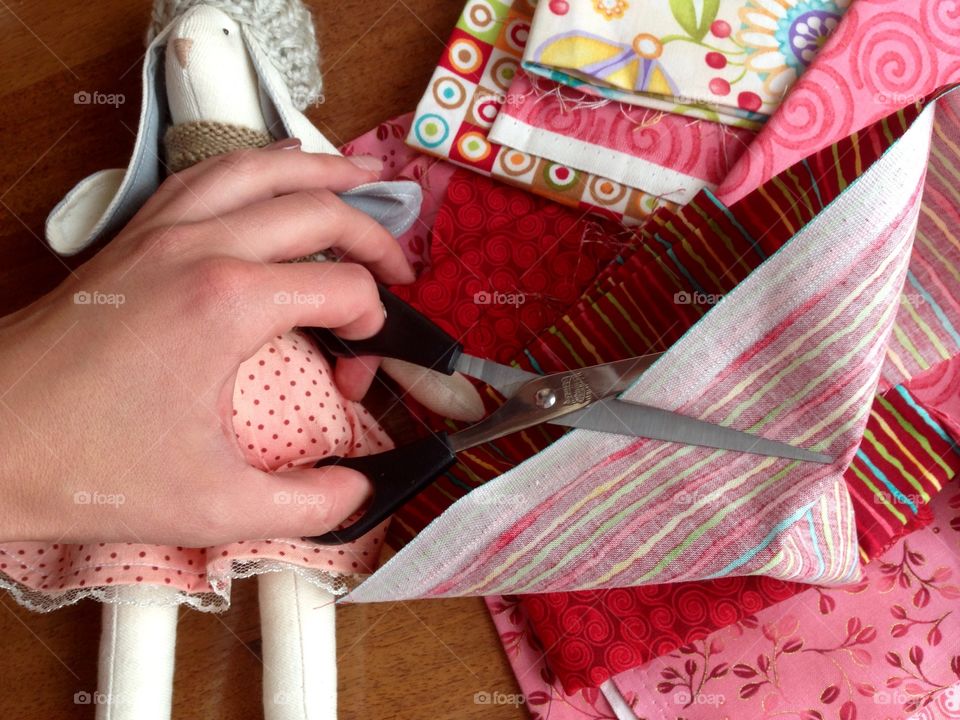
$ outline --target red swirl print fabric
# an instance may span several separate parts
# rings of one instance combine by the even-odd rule
[[[855,0],[847,10],[839,26],[799,80],[718,189],[718,197],[728,204],[736,201],[767,180],[812,153],[863,128],[896,109],[925,96],[946,85],[960,81],[960,17],[955,0]]]
[[[462,342],[469,353],[509,364],[538,333],[549,326],[577,299],[592,280],[618,253],[617,233],[622,232],[614,222],[597,219],[526,192],[459,169],[450,178],[445,201],[437,213],[431,237],[429,267],[413,285],[393,287],[396,294],[419,309]]]
[[[646,587],[523,596],[520,601],[531,627],[541,641],[549,665],[556,674],[565,692],[572,693],[601,684],[620,672],[639,666],[651,659],[673,651],[678,647],[704,638],[717,629],[738,622],[747,616],[790,597],[808,586],[762,577],[729,577],[706,582],[663,584]]]

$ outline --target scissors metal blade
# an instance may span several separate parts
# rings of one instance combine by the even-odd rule
[[[546,377],[561,378],[565,376],[575,377],[588,386],[594,398],[599,399],[624,391],[664,353],[655,353],[579,369],[556,373],[544,376],[463,353],[456,361],[455,370],[480,380],[493,387],[505,397],[510,398],[526,381]]]
[[[549,420],[552,424],[624,435],[642,437],[666,441],[830,465],[834,460],[826,455],[741,431],[700,420],[655,407],[607,398],[578,411]]]
[[[610,396],[624,391],[662,355],[652,354],[635,358],[554,374],[548,377],[558,378],[569,377],[586,387],[596,401],[579,410],[544,418],[549,424],[637,437],[645,437],[666,441],[824,464],[829,464],[834,460],[826,455],[731,428],[721,426],[655,407],[618,400]],[[482,380],[510,399],[527,381],[546,377],[516,368],[464,354],[457,362],[457,370]],[[499,433],[481,422],[475,429],[482,432],[469,433],[458,439],[465,444],[471,444]]]
[[[540,377],[540,375],[514,367],[462,353],[456,361],[454,369],[463,374],[480,380],[494,388],[502,395],[507,398],[511,397],[520,386],[527,381]]]

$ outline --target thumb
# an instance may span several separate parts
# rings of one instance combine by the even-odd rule
[[[271,473],[250,467],[246,477],[233,486],[239,490],[237,502],[243,506],[237,509],[238,516],[248,518],[243,537],[256,538],[307,537],[319,535],[336,528],[358,511],[369,498],[373,489],[364,475],[347,467],[329,466],[318,468],[298,468],[276,473]]]

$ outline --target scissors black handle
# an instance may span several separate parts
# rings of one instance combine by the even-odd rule
[[[433,322],[381,285],[378,286],[380,297],[386,312],[384,327],[375,335],[364,340],[344,340],[328,329],[311,327],[302,328],[326,350],[335,357],[350,357],[362,355],[394,358],[450,375],[454,372],[457,361],[463,350],[463,346]]]
[[[373,487],[373,496],[363,515],[350,526],[305,539],[321,544],[328,545],[343,544],[357,539],[377,526],[454,464],[456,458],[446,433],[439,433],[382,453],[354,458],[330,457],[319,461],[315,467],[336,465],[356,470],[364,474],[370,481]]]

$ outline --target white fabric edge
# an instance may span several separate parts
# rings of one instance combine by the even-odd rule
[[[598,687],[610,706],[617,720],[637,720],[637,717],[615,685],[612,680],[608,679]]]
[[[704,187],[714,191],[716,186],[702,179],[676,171],[620,151],[588,143],[542,128],[532,126],[515,117],[500,112],[493,124],[489,136],[492,141],[566,166],[617,182],[628,187],[648,193],[673,202],[685,203]]]

